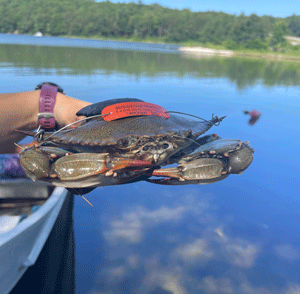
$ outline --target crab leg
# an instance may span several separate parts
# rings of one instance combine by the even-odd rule
[[[247,142],[243,142],[236,140],[218,139],[199,147],[195,151],[190,154],[183,156],[179,163],[178,167],[169,168],[154,170],[152,174],[153,176],[164,177],[169,177],[158,180],[148,179],[149,182],[160,184],[169,184],[173,185],[178,184],[205,184],[219,181],[225,178],[230,174],[240,174],[248,168],[253,159],[253,154],[254,150],[249,146]]]
[[[178,152],[173,155],[168,159],[167,164],[169,164],[178,163],[184,156],[189,154],[194,151],[198,148],[203,145],[219,139],[222,139],[216,134],[210,134],[212,135],[207,135],[195,140],[188,146],[182,149]]]

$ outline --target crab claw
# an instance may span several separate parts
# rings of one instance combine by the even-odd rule
[[[154,176],[163,177],[170,177],[159,180],[148,179],[147,181],[154,183],[161,184],[175,185],[182,184],[206,184],[215,182],[225,178],[230,174],[223,174],[225,166],[221,160],[214,158],[201,158],[188,163],[177,167],[154,170],[152,174]]]
[[[253,160],[253,156],[254,150],[247,142],[243,142],[239,140],[227,139],[219,139],[210,142],[201,146],[195,150],[191,153],[183,157],[179,162],[181,164],[186,164],[197,159],[204,158],[215,158],[223,161],[225,165],[224,169],[224,173],[226,172],[232,174],[240,174],[246,170],[249,167]]]
[[[246,170],[250,165],[253,159],[254,150],[249,146],[247,142],[242,142],[239,140],[218,139],[210,142],[198,148],[193,152],[187,155],[183,156],[179,162],[179,167],[154,170],[152,176],[167,177],[169,178],[160,179],[156,180],[150,179],[148,181],[153,183],[174,185],[183,184],[206,184],[222,180],[230,174],[240,174]]]
[[[42,152],[37,148],[33,147],[30,147],[20,152],[20,164],[25,173],[28,177],[34,181],[40,178],[47,177],[50,175],[50,161],[48,156]]]
[[[39,179],[50,182],[55,185],[60,185],[69,188],[80,188],[93,187],[97,182],[100,186],[113,185],[130,181],[144,174],[151,165],[150,161],[137,160],[114,157],[108,153],[78,153],[74,154],[60,148],[47,146],[33,146],[22,151],[20,155],[20,163],[26,175],[33,180]]]
[[[133,160],[121,158],[115,158],[106,153],[99,154],[95,153],[78,153],[67,156],[65,156],[57,160],[53,165],[52,170],[54,174],[57,174],[60,180],[70,181],[87,178],[88,177],[99,174],[103,174],[105,176],[113,176],[116,171],[119,171],[131,169],[141,169],[145,167],[149,167],[152,163],[149,161]]]
[[[245,142],[240,142],[238,148],[235,150],[229,153],[228,154],[229,159],[227,169],[228,169],[228,173],[233,174],[238,174],[240,175],[249,167],[253,160],[253,156],[254,150]]]

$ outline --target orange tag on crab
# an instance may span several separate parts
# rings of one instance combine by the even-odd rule
[[[122,118],[124,118],[132,116],[158,116],[166,118],[169,118],[170,116],[163,107],[160,106],[155,104],[143,102],[125,102],[123,103],[119,103],[105,107],[102,111],[103,119],[106,121],[110,121]]]

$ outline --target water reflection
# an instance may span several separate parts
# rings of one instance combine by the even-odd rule
[[[105,253],[104,259],[96,259],[95,263],[100,265],[89,293],[172,293],[176,294],[193,293],[287,293],[298,293],[300,286],[296,272],[300,255],[300,247],[278,240],[270,244],[265,235],[271,234],[269,226],[262,223],[251,224],[252,229],[244,228],[246,235],[240,234],[237,229],[236,219],[229,213],[222,219],[219,213],[220,207],[216,206],[211,196],[203,194],[196,189],[182,189],[176,193],[181,194],[180,199],[170,195],[168,188],[159,194],[163,203],[151,208],[147,205],[129,203],[122,208],[120,212],[113,215],[107,212],[100,219],[102,224],[104,240],[102,247]],[[145,192],[141,202],[150,196],[150,192]],[[174,201],[169,203],[164,197],[171,197]]]
[[[250,87],[261,81],[265,86],[284,85],[300,85],[300,63],[294,62],[279,62],[264,60],[257,60],[242,58],[226,58],[196,59],[185,58],[182,54],[155,52],[129,51],[113,49],[81,48],[69,47],[48,47],[2,44],[0,46],[0,66],[5,68],[9,67],[20,68],[31,68],[35,74],[54,74],[50,69],[55,69],[55,75],[95,75],[99,74],[108,76],[117,73],[123,73],[128,75],[132,75],[138,78],[142,76],[153,77],[158,77],[167,73],[179,77],[189,75],[195,77],[211,77],[226,78],[236,84],[239,89]]]

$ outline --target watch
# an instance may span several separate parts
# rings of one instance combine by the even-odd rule
[[[51,131],[55,130],[55,125],[54,108],[56,101],[57,92],[59,92],[63,94],[65,94],[64,90],[56,84],[48,82],[43,82],[35,87],[35,90],[41,90],[40,93],[39,105],[38,122],[39,127],[46,131]]]

